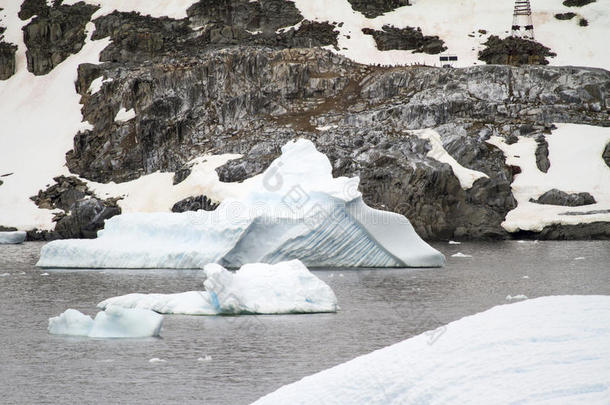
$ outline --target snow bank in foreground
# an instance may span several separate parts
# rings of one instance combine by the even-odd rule
[[[610,170],[603,160],[602,155],[605,147],[610,141],[610,128],[573,124],[556,124],[558,128],[545,138],[548,142],[550,167],[546,174],[537,168],[535,153],[537,145],[534,138],[520,136],[518,142],[509,145],[498,137],[492,137],[488,142],[502,150],[506,157],[506,164],[521,167],[521,173],[516,175],[511,187],[514,196],[518,203],[517,207],[508,213],[502,225],[509,233],[521,230],[540,231],[546,226],[554,224],[572,225],[602,221],[610,223],[610,213],[604,211],[610,210]],[[558,206],[532,203],[529,199],[536,199],[553,188],[569,193],[589,192],[595,199],[597,204],[576,207]]]
[[[258,400],[255,404],[417,404],[482,403],[504,404],[529,403],[568,403],[607,404],[610,400],[610,296],[554,296],[495,307],[487,311],[450,323],[431,340],[429,335],[423,334],[305,378],[282,388]]]
[[[230,272],[216,264],[207,264],[204,269],[207,278],[204,283],[206,291],[193,291],[175,294],[131,294],[107,299],[97,305],[103,309],[112,306],[147,309],[166,314],[210,315],[227,314],[267,314],[337,312],[337,299],[331,288],[313,274],[298,260],[271,265],[258,263],[245,265],[235,273]]]
[[[26,232],[21,231],[18,231],[14,232],[0,232],[0,244],[19,244],[24,242],[26,238]]]
[[[276,263],[297,258],[308,266],[345,267],[435,267],[444,265],[444,256],[426,243],[417,235],[407,218],[398,214],[372,209],[365,204],[358,189],[359,178],[332,177],[332,167],[327,157],[316,150],[312,141],[302,139],[285,144],[281,154],[262,175],[252,179],[247,192],[240,199],[224,199],[216,210],[179,213],[129,213],[110,218],[96,240],[58,240],[43,246],[38,266],[46,267],[126,268],[200,268],[207,263],[218,263],[228,267],[236,268],[246,263]]]
[[[99,338],[139,338],[144,337],[159,336],[161,330],[163,318],[163,316],[151,311],[140,309],[128,309],[112,306],[108,306],[105,311],[99,312],[94,319],[74,309],[69,309],[57,317],[49,318],[48,333],[61,335],[84,336]]]

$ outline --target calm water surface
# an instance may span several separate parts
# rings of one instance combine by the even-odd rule
[[[435,244],[449,259],[444,269],[316,270],[315,274],[330,285],[337,295],[342,310],[336,314],[225,317],[165,316],[162,338],[123,340],[114,339],[102,340],[54,336],[47,333],[47,319],[72,307],[90,315],[97,313],[96,304],[104,298],[134,292],[153,292],[172,293],[202,288],[203,277],[201,271],[153,270],[78,271],[44,270],[34,268],[42,243],[29,243],[18,246],[0,246],[0,402],[9,404],[38,403],[160,403],[246,404],[271,391],[308,375],[463,317],[506,302],[506,295],[524,294],[529,297],[563,294],[610,294],[610,242],[510,242],[496,243],[465,243],[461,245]],[[450,258],[457,251],[470,254],[472,258]],[[149,363],[150,358],[160,358],[166,362]],[[197,361],[207,355],[213,358],[209,361]]]

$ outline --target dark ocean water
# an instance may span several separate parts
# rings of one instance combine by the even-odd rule
[[[40,403],[161,403],[244,404],[300,378],[458,319],[507,302],[505,296],[523,294],[531,298],[548,295],[579,294],[610,294],[610,242],[510,242],[493,243],[435,244],[448,258],[447,267],[440,269],[315,270],[315,274],[329,284],[337,295],[342,310],[336,314],[226,317],[165,316],[162,338],[101,340],[55,336],[47,333],[47,319],[72,307],[90,315],[97,313],[96,304],[105,298],[133,292],[179,292],[202,288],[203,277],[200,271],[161,270],[65,271],[34,268],[42,243],[29,243],[18,246],[0,246],[0,402],[9,404]],[[450,258],[457,251],[474,256],[470,258]],[[150,363],[151,358],[159,358],[166,361]],[[208,361],[198,361],[207,355],[213,358]],[[443,339],[441,330],[435,339]]]

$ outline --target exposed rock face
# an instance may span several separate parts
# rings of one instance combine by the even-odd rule
[[[444,41],[437,36],[424,36],[419,28],[408,27],[402,28],[398,28],[388,25],[384,25],[381,31],[366,28],[362,29],[363,33],[374,36],[375,41],[378,49],[382,51],[391,50],[414,50],[414,52],[421,52],[429,54],[439,54],[447,49],[444,45]]]
[[[200,210],[211,211],[215,210],[217,208],[218,204],[211,201],[207,196],[202,195],[197,197],[190,197],[182,200],[178,202],[172,207],[172,211],[177,213],[189,211],[196,211]]]
[[[410,0],[348,0],[351,5],[353,9],[360,12],[368,18],[374,18],[385,13],[393,10],[399,7],[410,5]]]
[[[536,163],[539,170],[545,173],[547,173],[550,167],[550,162],[548,158],[549,155],[548,144],[544,136],[545,135],[539,135],[536,139],[537,147],[535,153],[536,159]]]
[[[18,47],[10,43],[0,42],[0,80],[5,80],[11,77],[15,72],[15,54]]]
[[[98,230],[103,229],[105,220],[121,213],[120,208],[115,205],[113,206],[96,198],[84,199],[78,201],[71,207],[70,214],[59,219],[55,228],[55,232],[59,238],[96,238]]]
[[[81,3],[70,6],[55,4],[51,7],[44,8],[40,1],[25,2],[29,7],[22,7],[19,18],[26,19],[33,15],[38,14],[30,23],[23,27],[25,44],[27,48],[26,54],[28,70],[36,75],[46,74],[70,55],[78,52],[83,46],[85,39],[85,26],[97,7]]]
[[[595,204],[596,202],[593,196],[586,192],[569,194],[557,189],[553,189],[544,193],[536,200],[530,200],[533,202],[540,204],[553,205],[568,206],[572,207]]]
[[[606,222],[592,222],[594,223],[589,223],[574,225],[553,225],[546,227],[540,232],[531,232],[521,231],[513,236],[519,239],[532,239],[555,240],[590,240],[595,239],[610,240],[610,223]]]
[[[218,170],[222,181],[238,181],[261,172],[279,153],[281,145],[297,136],[312,139],[333,163],[335,175],[360,175],[366,203],[408,215],[420,235],[427,239],[507,237],[500,225],[508,211],[516,206],[510,190],[514,169],[505,166],[503,153],[484,141],[494,134],[509,139],[515,135],[537,137],[549,129],[553,121],[610,125],[605,107],[610,84],[608,71],[580,68],[484,66],[465,69],[444,69],[420,67],[386,68],[359,65],[326,51],[315,49],[288,49],[245,46],[221,48],[204,40],[196,53],[189,43],[197,38],[173,43],[176,31],[190,37],[191,29],[174,20],[145,25],[145,18],[118,13],[98,22],[100,32],[115,36],[115,49],[103,51],[110,62],[99,66],[81,65],[77,86],[82,95],[84,117],[95,129],[77,134],[74,149],[66,158],[72,172],[96,181],[126,181],[157,170],[170,171],[183,170],[186,162],[203,153],[243,153],[245,158],[229,162]],[[478,180],[470,190],[463,190],[450,167],[426,156],[429,144],[404,130],[434,127],[441,135],[444,147],[461,165],[486,173],[490,178]],[[133,17],[140,28],[162,33],[159,51],[149,52],[156,40],[132,47],[120,40],[123,27]],[[113,79],[94,95],[85,93],[92,79],[100,75]],[[113,122],[120,107],[136,110],[136,118],[127,122]]]
[[[572,12],[568,12],[566,13],[561,13],[555,14],[555,18],[559,20],[569,20],[576,16],[576,14]]]
[[[64,211],[55,216],[54,220],[57,224],[54,231],[37,232],[33,231],[28,232],[27,240],[52,240],[60,238],[95,238],[97,231],[104,228],[104,220],[121,213],[121,209],[117,206],[116,199],[103,200],[96,198],[83,181],[75,177],[58,176],[54,179],[56,183],[31,198],[40,208],[49,209],[59,209]]]
[[[540,65],[546,65],[550,62],[545,58],[557,56],[550,49],[539,43],[534,41],[516,37],[509,37],[502,39],[492,34],[484,44],[486,48],[479,52],[479,59],[489,64],[507,64],[516,66],[529,64]]]
[[[596,0],[564,0],[562,5],[569,7],[581,7],[591,3],[596,2]]]
[[[610,143],[608,144],[607,144],[602,155],[602,157],[608,167],[610,168]]]

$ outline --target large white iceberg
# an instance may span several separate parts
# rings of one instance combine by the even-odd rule
[[[265,172],[245,184],[242,198],[224,200],[216,210],[180,213],[127,213],[109,219],[95,240],[65,240],[53,241],[43,247],[38,265],[42,267],[131,268],[199,268],[208,263],[217,263],[229,268],[236,268],[246,263],[276,263],[297,258],[308,266],[323,267],[441,267],[445,260],[443,255],[423,241],[415,232],[407,218],[398,214],[372,209],[365,204],[358,189],[359,178],[332,177],[332,167],[327,157],[316,150],[311,141],[300,139],[288,143],[282,149],[282,154]]]
[[[286,386],[258,400],[255,404],[474,404],[610,404],[610,296],[553,296],[495,307],[482,313],[464,318],[435,331],[428,332],[313,375]]]
[[[79,336],[84,336],[98,338],[137,338],[159,336],[162,326],[163,316],[149,310],[141,309],[127,309],[117,306],[107,306],[104,311],[100,311],[94,319],[74,309],[69,309],[60,315],[49,319],[48,330],[51,334]]]
[[[0,244],[19,244],[24,242],[26,238],[26,232],[20,231],[13,231],[9,232],[0,232]]]
[[[273,265],[257,263],[244,265],[235,274],[216,264],[207,264],[204,269],[206,279],[204,283],[205,291],[193,291],[175,294],[131,294],[110,298],[98,304],[99,308],[116,307],[147,309],[166,314],[210,315],[225,314],[271,314],[337,312],[337,298],[329,286],[313,274],[298,260],[288,261]]]

